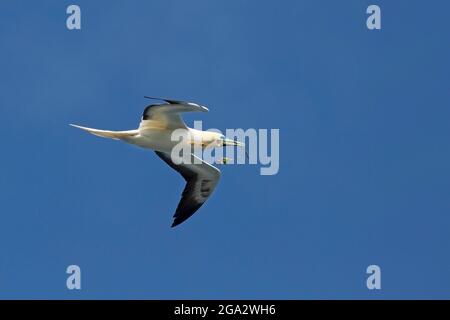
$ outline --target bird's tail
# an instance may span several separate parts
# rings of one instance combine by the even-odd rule
[[[94,135],[106,138],[109,138],[117,140],[125,138],[130,137],[136,136],[138,134],[138,130],[120,131],[114,131],[95,129],[72,124],[69,124],[72,126],[81,129],[90,133]]]

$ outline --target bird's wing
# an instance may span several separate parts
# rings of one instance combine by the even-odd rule
[[[220,179],[220,171],[215,167],[205,162],[192,154],[190,164],[180,164],[178,165],[173,162],[169,153],[166,153],[155,151],[156,154],[172,168],[181,174],[186,181],[186,185],[182,193],[182,197],[175,212],[172,227],[176,226],[183,222],[195,213],[209,197],[213,192]],[[200,163],[194,163],[195,160]]]
[[[159,104],[153,104],[146,107],[143,113],[142,118],[141,126],[146,126],[145,120],[152,120],[156,121],[164,127],[173,129],[182,128],[186,129],[187,127],[180,115],[180,113],[187,112],[208,112],[209,110],[205,107],[191,102],[147,97],[146,98],[161,100],[165,101],[165,103]]]

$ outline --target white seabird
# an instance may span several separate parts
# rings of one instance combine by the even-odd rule
[[[204,149],[209,146],[220,147],[229,145],[236,146],[244,146],[244,144],[235,140],[228,139],[220,133],[196,130],[188,127],[182,119],[179,113],[188,112],[208,112],[209,110],[205,107],[191,102],[149,97],[146,98],[164,101],[164,103],[152,104],[146,107],[143,113],[139,128],[135,130],[119,131],[100,130],[71,124],[73,126],[86,131],[97,136],[119,140],[145,148],[154,150],[157,155],[186,180],[186,184],[180,201],[175,212],[172,227],[179,225],[195,213],[211,195],[219,181],[221,173],[219,169],[199,158],[191,152],[189,163],[176,164],[171,157],[172,148],[180,142],[171,140],[171,136],[175,129],[185,129],[188,133],[190,147],[199,142]]]

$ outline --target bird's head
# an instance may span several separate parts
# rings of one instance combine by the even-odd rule
[[[245,144],[242,142],[238,141],[235,139],[230,139],[226,138],[223,134],[218,134],[218,135],[216,140],[219,146],[234,146],[245,147]]]
[[[216,141],[217,141],[217,145],[220,147],[233,146],[241,147],[244,148],[246,158],[249,159],[249,156],[246,150],[245,149],[245,143],[241,142],[236,139],[230,139],[226,137],[222,134],[219,134]],[[229,160],[228,158],[224,158],[222,163],[225,164],[230,161]]]

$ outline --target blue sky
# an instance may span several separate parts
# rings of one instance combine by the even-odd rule
[[[312,0],[294,1],[76,1],[82,12],[82,31],[68,31],[65,25],[67,1],[8,1],[0,3],[0,132],[2,139],[0,192],[0,298],[161,298],[273,298],[300,299],[323,298],[450,298],[450,142],[450,89],[448,1],[323,1]],[[211,113],[187,116],[188,123],[200,119],[207,128],[280,128],[280,172],[274,176],[260,176],[258,166],[222,166],[222,179],[216,193],[191,219],[176,229],[169,228],[184,181],[151,152],[121,143],[90,136],[67,125],[73,123],[114,130],[136,128],[146,103],[143,94],[192,100],[208,106]],[[377,3],[382,9],[382,31],[370,31],[365,27],[366,7]],[[382,267],[382,290],[370,292],[366,287],[366,267],[372,263]],[[66,290],[66,266],[77,263],[82,269],[82,291]]]

